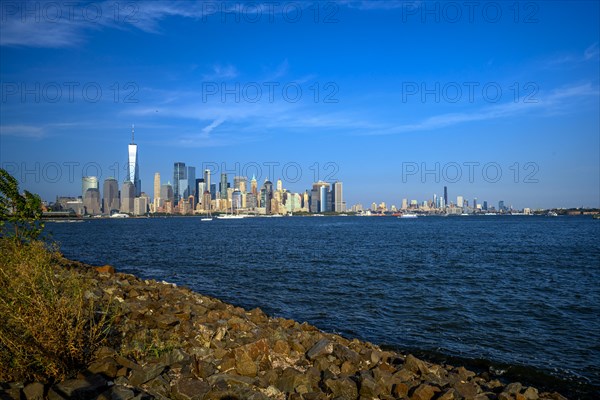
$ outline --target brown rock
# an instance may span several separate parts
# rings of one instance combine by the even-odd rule
[[[95,270],[99,273],[111,274],[115,274],[116,271],[114,267],[109,265],[103,265],[105,266],[95,267]]]
[[[119,368],[117,362],[112,358],[105,358],[101,360],[98,360],[92,363],[88,368],[91,373],[95,373],[102,374],[108,378],[112,379],[117,377],[117,373]]]
[[[258,372],[258,368],[254,361],[250,356],[248,352],[242,351],[236,357],[235,362],[235,366],[237,373],[243,376],[247,376],[252,377],[256,376],[257,372]]]
[[[436,393],[440,391],[439,388],[426,384],[422,384],[416,388],[410,398],[412,400],[430,400]]]
[[[341,378],[339,379],[326,379],[325,384],[326,388],[332,393],[334,398],[338,398],[341,400],[356,400],[358,396],[358,390],[355,382],[348,378]]]
[[[454,385],[454,389],[457,391],[460,396],[469,399],[473,399],[480,392],[480,388],[475,384],[471,382],[459,382]]]
[[[26,399],[29,400],[43,400],[44,398],[44,386],[42,383],[38,382],[34,382],[29,384],[23,388],[23,395],[24,393]]]
[[[392,393],[395,397],[402,398],[403,398],[407,397],[409,389],[408,385],[404,383],[400,382],[401,383],[397,383],[393,386]]]
[[[532,387],[528,387],[523,394],[524,398],[528,400],[537,400],[539,397],[538,391],[537,389]]]
[[[277,340],[274,345],[273,348],[274,352],[281,354],[288,355],[289,355],[290,351],[290,347],[289,345],[286,341],[282,340]]]
[[[455,390],[455,389],[450,388],[441,396],[436,400],[455,400],[460,398],[460,397],[456,391]]]
[[[417,358],[410,354],[406,357],[404,364],[404,368],[412,372],[417,373],[425,374],[429,372],[429,370],[424,361],[421,360]]]
[[[172,393],[175,399],[182,400],[202,400],[206,394],[210,391],[210,385],[206,382],[195,379],[181,379],[175,383],[172,388]]]

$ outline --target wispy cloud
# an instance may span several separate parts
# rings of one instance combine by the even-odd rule
[[[202,129],[202,133],[206,134],[210,134],[213,130],[223,123],[225,120],[224,118],[221,118],[214,120],[212,123]]]
[[[600,50],[598,42],[596,42],[587,47],[583,52],[577,53],[572,53],[559,56],[552,59],[547,62],[548,66],[555,66],[563,64],[577,64],[586,62],[591,61],[598,61],[600,58]]]
[[[224,65],[216,64],[212,66],[212,71],[202,76],[204,81],[220,80],[235,79],[239,74],[237,70],[234,66],[230,65]]]
[[[43,138],[47,134],[44,128],[39,126],[25,125],[0,125],[0,136],[13,136],[25,138],[39,139]]]
[[[547,112],[551,112],[562,109],[562,105],[567,101],[572,102],[573,98],[596,97],[600,94],[599,89],[586,82],[586,84],[574,85],[557,89],[549,93],[545,96],[541,96],[540,100],[528,103],[524,102],[513,102],[500,104],[477,109],[471,112],[455,113],[446,113],[429,117],[422,120],[407,124],[403,124],[381,129],[363,132],[363,134],[370,135],[387,135],[418,131],[427,131],[440,129],[460,124],[481,121],[512,117],[528,112],[539,110]]]

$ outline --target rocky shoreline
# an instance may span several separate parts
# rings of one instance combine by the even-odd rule
[[[462,367],[430,363],[409,355],[383,350],[376,345],[323,332],[308,324],[281,318],[271,318],[259,309],[246,310],[168,283],[141,279],[129,274],[117,273],[109,266],[94,268],[82,263],[67,261],[65,267],[93,282],[94,289],[85,295],[99,301],[112,302],[117,316],[113,323],[115,338],[107,345],[96,350],[93,362],[75,378],[50,385],[39,382],[16,382],[0,384],[0,399],[150,399],[155,398],[212,400],[253,399],[401,399],[422,400],[487,399],[509,400],[566,399],[562,394],[543,392],[516,382],[507,384],[491,378],[485,373],[477,374]]]

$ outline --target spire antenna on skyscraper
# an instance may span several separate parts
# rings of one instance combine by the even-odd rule
[[[134,124],[132,124],[132,139],[131,144],[134,144]]]

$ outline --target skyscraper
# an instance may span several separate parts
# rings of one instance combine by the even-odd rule
[[[272,182],[267,179],[265,181],[261,190],[261,207],[264,207],[265,209],[266,214],[271,214],[271,201],[273,197],[273,187]]]
[[[195,198],[196,190],[197,190],[196,185],[196,171],[195,167],[189,166],[187,169],[187,189],[185,193],[185,197],[194,196]]]
[[[162,204],[161,203],[161,194],[160,173],[156,172],[154,176],[154,202],[153,200],[154,206],[154,211],[155,213]]]
[[[82,198],[85,198],[86,191],[89,189],[99,189],[99,187],[98,178],[94,176],[84,176],[86,177],[82,177]]]
[[[98,215],[101,213],[100,206],[100,191],[96,188],[91,188],[86,190],[83,200],[83,202],[85,209],[85,213],[89,215]]]
[[[447,207],[449,203],[448,204],[448,199],[447,186],[444,186],[444,207]]]
[[[140,196],[141,192],[141,182],[139,173],[138,152],[137,146],[134,142],[134,125],[132,125],[132,138],[131,143],[128,147],[128,171],[127,178],[134,186],[134,193],[135,197]]]
[[[464,200],[463,196],[457,196],[457,207],[462,208],[463,208],[464,204]]]
[[[254,175],[253,176],[251,180],[251,193],[255,195],[257,195],[258,194],[257,181]]]
[[[174,195],[173,186],[169,183],[161,185],[161,189],[160,196],[162,202],[169,201],[173,206],[174,200]]]
[[[234,179],[234,189],[236,189],[243,193],[247,192],[246,191],[246,184],[247,178],[244,176],[235,176]]]
[[[333,202],[334,204],[333,211],[338,212],[344,212],[346,211],[344,206],[345,204],[343,200],[343,189],[342,182],[336,181],[338,182],[333,183]]]
[[[111,177],[104,180],[103,191],[104,198],[103,203],[103,213],[110,215],[113,210],[119,210],[119,196],[118,183],[116,179]]]
[[[187,187],[187,183],[186,179],[187,175],[187,170],[184,162],[175,162],[174,167],[173,182],[174,180],[173,186],[174,204],[178,204],[179,200],[183,196],[185,191]]]
[[[211,188],[211,173],[209,169],[205,169],[204,172],[204,182],[207,190],[210,192]]]
[[[121,204],[120,211],[123,213],[133,213],[134,209],[135,187],[128,179],[122,184],[121,195]]]
[[[227,174],[225,173],[221,173],[220,190],[220,198],[223,199],[227,199],[227,186],[228,188],[227,179]]]

